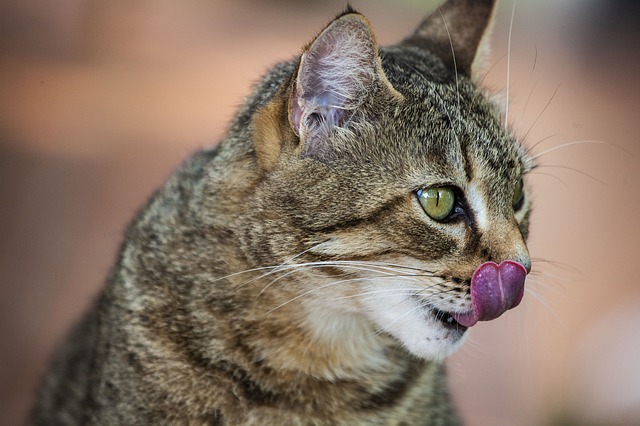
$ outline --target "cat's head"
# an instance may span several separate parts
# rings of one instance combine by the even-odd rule
[[[497,107],[476,85],[494,9],[493,1],[450,0],[422,22],[416,31],[397,45],[379,49],[367,19],[350,9],[333,21],[305,48],[291,77],[280,89],[277,95],[253,116],[252,133],[261,178],[250,201],[253,214],[262,224],[251,231],[256,251],[263,253],[263,262],[307,265],[296,270],[301,282],[309,283],[297,293],[305,295],[295,302],[306,304],[316,319],[323,313],[337,319],[342,314],[360,316],[401,342],[411,353],[424,358],[443,358],[460,345],[467,326],[499,316],[520,302],[530,261],[526,243],[530,203],[522,177],[533,167],[524,150],[505,128]],[[334,332],[341,327],[328,320],[314,322]]]

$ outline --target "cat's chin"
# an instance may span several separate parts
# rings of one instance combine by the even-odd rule
[[[366,301],[369,310],[369,314],[380,329],[394,337],[413,355],[420,358],[441,361],[454,353],[463,343],[465,339],[467,328],[458,323],[451,314],[441,311],[434,307],[427,306],[406,295],[392,295],[384,300],[373,298]]]

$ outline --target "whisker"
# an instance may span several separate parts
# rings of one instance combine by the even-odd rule
[[[473,333],[468,333],[466,338],[465,343],[460,349],[464,351],[469,355],[475,358],[481,355],[486,354],[486,350],[484,346],[478,341],[473,338]]]
[[[298,272],[298,268],[292,268],[291,270],[286,273],[275,278],[268,284],[264,287],[261,290],[258,294],[257,297],[259,297],[270,287],[277,282],[289,276]],[[313,267],[309,267],[309,269],[317,268],[315,266]]]
[[[330,287],[346,283],[348,282],[363,281],[377,280],[383,278],[389,278],[391,277],[385,276],[381,277],[359,277],[331,282],[318,287],[313,288],[302,293],[294,297],[264,313],[263,316],[265,316],[295,301],[301,298],[313,293],[324,289]]]
[[[384,289],[376,290],[371,291],[363,292],[351,295],[332,298],[326,300],[339,300],[350,299],[359,297],[379,294],[384,295],[391,293],[398,295],[407,296],[418,296],[424,294],[422,293],[428,289],[408,288],[388,288]],[[397,278],[403,278],[402,276]]]
[[[243,274],[261,271],[268,270],[274,270],[288,264],[288,262],[291,262],[322,244],[327,241],[323,241],[308,248],[296,255],[286,260],[282,263],[280,265],[276,265],[257,267],[233,273],[211,280],[211,284],[212,283],[234,277]]]
[[[381,261],[372,261],[350,260],[330,260],[328,261],[317,261],[288,265],[289,266],[313,266],[317,265],[324,266],[342,266],[346,265],[363,266],[368,266],[390,271],[399,270],[407,270],[419,272],[426,274],[432,274],[430,271],[420,268],[399,264]]]
[[[210,281],[212,283],[219,281],[226,280],[226,279],[245,274],[267,270],[272,271],[275,269],[279,268],[283,265],[273,265],[269,266],[265,266],[252,268],[237,272],[232,273],[221,277],[216,278]]]
[[[567,270],[578,273],[582,273],[579,269],[574,266],[564,262],[554,260],[539,258],[532,258],[532,261],[537,263],[541,263],[548,264],[555,267]]]
[[[244,286],[260,280],[268,276],[285,271],[288,269],[310,269],[315,268],[338,267],[349,269],[382,273],[393,274],[403,270],[407,270],[420,272],[424,276],[430,276],[434,275],[428,271],[408,266],[383,262],[359,261],[318,261],[293,264],[281,264],[276,266],[257,268],[243,272],[262,270],[269,270],[261,275],[245,282],[236,287],[236,290]],[[231,274],[236,275],[241,273]]]
[[[416,276],[432,277],[434,275],[431,272],[418,268],[383,262],[357,261],[321,261],[317,262],[310,262],[296,265],[294,266],[307,267],[315,267],[319,268],[328,267],[337,267],[354,270],[373,272],[384,273],[388,275],[393,275],[399,272],[410,271],[417,272]]]
[[[540,171],[533,171],[529,173],[532,175],[536,175],[549,177],[554,179],[558,181],[569,191],[571,191],[571,190],[567,183],[565,182],[560,178],[559,177],[552,174],[539,172]]]
[[[385,268],[381,271],[376,269],[371,268],[359,267],[348,265],[342,267],[359,271],[372,272],[385,274],[384,276],[376,277],[377,278],[397,278],[395,277],[409,278],[413,279],[419,277],[424,277],[427,275],[421,274],[399,274],[385,271],[384,269],[391,269],[389,268]],[[281,280],[294,273],[298,272],[298,269],[293,269],[285,274],[274,279],[268,284],[259,292],[258,297],[262,295],[270,286],[276,282]],[[295,267],[302,267],[306,269],[319,269],[324,267],[328,267],[333,266],[324,264],[318,265],[299,264]],[[354,274],[351,272],[343,275],[349,275]]]
[[[558,85],[549,100],[541,111],[535,119],[525,134],[522,140],[526,140],[535,125],[549,106],[555,97],[561,85]]]
[[[532,152],[535,148],[545,141],[554,137],[562,136],[562,134],[556,133],[558,134],[553,134],[545,137],[540,140],[534,144],[534,145],[527,149],[527,151],[533,158],[534,154]]]
[[[562,284],[562,280],[552,275],[544,272],[538,276],[535,276],[531,281],[529,286],[526,287],[526,292],[532,296],[538,302],[562,324],[562,321],[556,314],[549,304],[548,301],[538,290],[540,288],[546,292],[551,291],[568,301],[571,297]],[[551,285],[548,281],[555,281],[555,284]],[[543,280],[542,277],[548,277]]]
[[[545,150],[533,156],[532,159],[536,159],[542,156],[555,151],[561,149],[577,145],[591,144],[602,145],[612,145],[604,141],[598,140],[578,140],[580,141],[575,141],[559,145]]]
[[[506,128],[508,127],[509,107],[510,76],[511,54],[512,32],[516,6],[517,0],[514,0],[512,10],[509,28],[508,43],[507,49],[507,53],[506,86],[506,98],[504,126]]]
[[[551,291],[566,298],[567,293],[565,288],[562,283],[563,280],[556,276],[550,274],[542,273],[537,273],[528,280],[527,284],[528,288],[538,288]],[[553,284],[549,282],[552,280]]]
[[[533,85],[525,102],[524,106],[521,111],[520,120],[521,122],[523,119],[526,111],[533,94],[540,80],[538,79]],[[531,72],[532,76],[534,74],[537,63],[538,55],[538,51],[537,46],[534,42],[534,57]],[[544,140],[549,137],[542,139]],[[534,147],[538,144],[536,143]],[[530,152],[530,150],[527,151]],[[514,7],[515,9],[515,4]]]
[[[405,265],[379,261],[355,261],[345,260],[341,261],[338,261],[332,261],[341,264],[351,264],[349,263],[358,264],[364,264],[378,267],[392,271],[394,267],[400,270],[407,270],[420,272],[424,274],[429,274],[433,277],[433,273],[427,270],[420,268]]]
[[[486,78],[495,67],[506,57],[507,57],[507,53],[505,53],[494,62],[485,73],[480,81],[479,80],[478,86],[481,86]]]
[[[374,296],[379,294],[380,298],[385,297],[390,293],[401,296],[415,296],[419,295],[414,291],[406,290],[398,290],[396,293],[395,289],[389,289],[385,290],[367,292],[364,292],[352,295],[331,298],[325,299],[331,301],[336,301],[354,299],[364,296]]]
[[[544,165],[539,165],[536,167],[541,168],[557,168],[562,169],[569,170],[584,176],[596,182],[606,186],[609,184],[587,173],[575,168],[568,166],[561,165],[557,165],[543,164]]]
[[[566,329],[567,327],[566,323],[558,316],[554,309],[550,306],[548,302],[544,297],[534,290],[528,288],[524,290],[530,295],[559,323],[562,327]]]
[[[537,80],[532,87],[526,100],[523,108],[521,112],[520,120],[522,121],[523,118],[527,108],[532,96],[534,91],[538,84],[540,80]]]
[[[458,125],[459,127],[461,114],[460,101],[459,87],[457,66],[455,53],[453,44],[450,32],[446,21],[439,6],[438,11],[444,24],[448,37],[451,50],[454,68],[456,88],[457,101],[458,115]]]

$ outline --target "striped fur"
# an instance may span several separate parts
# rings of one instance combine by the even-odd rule
[[[479,47],[484,44],[493,8],[492,2],[450,0],[403,43],[379,49],[366,18],[350,10],[334,20],[297,59],[277,65],[263,78],[231,124],[227,137],[215,148],[197,153],[176,172],[143,209],[128,230],[118,260],[100,298],[57,355],[32,418],[32,424],[323,425],[450,425],[459,423],[448,397],[442,360],[463,343],[466,329],[447,326],[445,313],[470,309],[469,282],[475,267],[488,260],[515,259],[527,265],[528,197],[515,214],[511,201],[516,181],[533,166],[521,147],[501,125],[496,108],[473,82]],[[416,190],[434,185],[457,187],[461,214],[447,222],[432,221],[417,203]],[[458,69],[454,69],[442,46],[442,19],[446,15],[454,49],[459,46]],[[467,11],[480,8],[479,20],[471,23]]]

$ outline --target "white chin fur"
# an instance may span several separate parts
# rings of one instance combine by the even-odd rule
[[[383,298],[374,294],[364,299],[370,317],[380,329],[391,335],[403,344],[408,351],[419,358],[438,360],[443,360],[455,352],[463,343],[466,333],[448,328],[438,321],[430,311],[405,294],[386,293]]]

